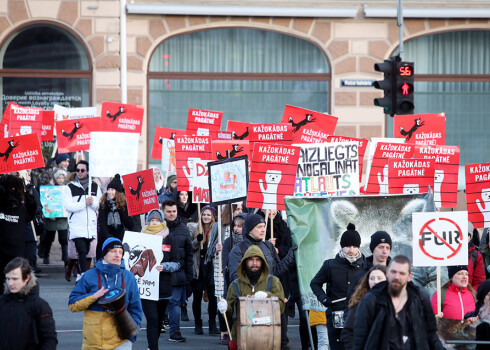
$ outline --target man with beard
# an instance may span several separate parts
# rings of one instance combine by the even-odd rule
[[[282,286],[278,278],[270,275],[269,267],[263,253],[257,245],[251,245],[245,253],[237,269],[238,278],[231,283],[228,289],[227,297],[218,302],[218,309],[223,315],[226,311],[226,315],[230,320],[233,315],[234,307],[238,300],[238,297],[243,296],[253,295],[257,298],[268,298],[274,296],[279,299],[281,315],[283,313],[285,305],[284,302],[284,294]],[[230,340],[229,349],[237,349],[236,339],[237,325],[235,321],[232,330],[232,337],[233,341]]]
[[[340,341],[340,336],[343,326],[343,321],[346,317],[346,313],[349,302],[348,294],[350,295],[356,273],[360,271],[364,261],[364,257],[359,249],[361,242],[361,238],[359,234],[355,229],[355,224],[349,223],[346,231],[342,234],[340,242],[341,249],[334,259],[325,260],[322,266],[310,283],[310,287],[320,303],[327,307],[326,315],[327,317],[327,326],[329,345],[332,350],[344,350],[344,345]],[[322,328],[317,328],[318,338],[326,338]],[[327,285],[326,293],[323,288],[324,283]]]
[[[410,261],[406,256],[399,255],[393,258],[388,266],[387,273],[387,281],[378,284],[361,300],[356,313],[354,339],[354,349],[404,350],[413,349],[444,349],[437,334],[437,326],[434,314],[427,294],[412,283],[412,275]]]

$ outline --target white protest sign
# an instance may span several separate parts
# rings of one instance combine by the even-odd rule
[[[116,173],[123,175],[133,173],[137,171],[138,150],[139,142],[139,134],[135,133],[107,132],[91,132],[90,152],[89,161],[89,167],[90,175],[94,177],[113,177]]]
[[[176,172],[176,168],[175,147],[175,141],[171,139],[162,138],[162,148],[161,169],[165,172]]]
[[[412,213],[413,258],[413,266],[441,266],[468,265],[468,236],[467,232],[468,224],[468,213],[465,210],[456,212],[434,212]]]
[[[193,195],[192,200],[193,203],[209,203],[209,189],[208,172],[208,168],[207,163],[211,160],[203,160],[199,158],[188,158],[188,164],[192,164],[192,168],[190,165],[190,175],[188,178],[190,186]]]
[[[56,121],[63,120],[71,119],[90,118],[98,116],[96,107],[90,107],[68,108],[64,107],[60,105],[55,104],[53,109]]]
[[[334,196],[359,195],[359,142],[355,141],[332,143],[319,143],[297,144],[293,145],[301,147],[296,175],[294,190],[294,196]]]
[[[162,237],[157,235],[148,234],[137,232],[125,231],[123,243],[124,249],[124,260],[126,269],[130,271],[135,277],[138,287],[141,299],[154,300],[158,300],[159,296],[159,278],[160,272],[156,269],[156,265],[160,264],[163,258],[162,245]]]

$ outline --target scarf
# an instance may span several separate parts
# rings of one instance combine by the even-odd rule
[[[242,242],[243,240],[243,236],[242,234],[232,233],[232,237],[233,245],[234,246]]]
[[[80,183],[84,190],[87,191],[88,187],[89,179],[88,177],[84,179],[82,179],[82,180],[77,177],[79,176],[76,176],[76,180]]]
[[[157,181],[159,182],[155,182],[155,187],[157,192],[159,192],[162,188],[164,184],[163,181]]]
[[[151,225],[153,226],[147,225],[145,226],[143,232],[148,234],[155,235],[159,234],[164,238],[169,234],[169,230],[167,228],[166,222],[164,222],[157,225]]]
[[[106,202],[106,206],[107,204],[109,210],[110,210],[108,214],[107,221],[108,226],[112,226],[116,228],[121,225],[120,215],[117,209],[117,206],[114,200],[115,199],[111,199],[107,198]]]
[[[351,264],[355,262],[360,258],[361,258],[362,254],[358,249],[358,253],[354,256],[349,256],[344,253],[342,249],[341,249],[339,253],[339,256],[342,258],[344,258],[350,262],[348,263],[352,263]]]

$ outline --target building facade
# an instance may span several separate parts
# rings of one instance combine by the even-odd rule
[[[167,1],[135,0],[128,3],[110,0],[2,0],[0,4],[0,87],[3,110],[9,101],[52,108],[54,103],[72,107],[96,105],[99,111],[103,101],[125,102],[145,106],[145,122],[139,148],[139,169],[157,162],[149,158],[155,125],[184,129],[188,108],[197,108],[224,111],[224,123],[229,119],[254,122],[280,122],[285,103],[328,113],[339,118],[336,134],[368,138],[392,135],[393,119],[384,115],[382,109],[373,105],[373,99],[382,95],[369,84],[383,77],[373,69],[374,64],[398,53],[400,43],[396,15],[396,1],[304,1],[299,7],[296,1]],[[485,132],[490,128],[488,113],[490,105],[490,4],[485,1],[412,1],[404,1],[403,59],[415,62],[415,113],[445,112],[447,119],[447,144],[461,146],[461,164],[484,162],[490,142]]]

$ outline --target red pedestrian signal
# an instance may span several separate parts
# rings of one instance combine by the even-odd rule
[[[400,115],[405,114],[414,114],[414,62],[404,62],[398,59],[396,62],[396,104],[394,108],[396,114]]]

